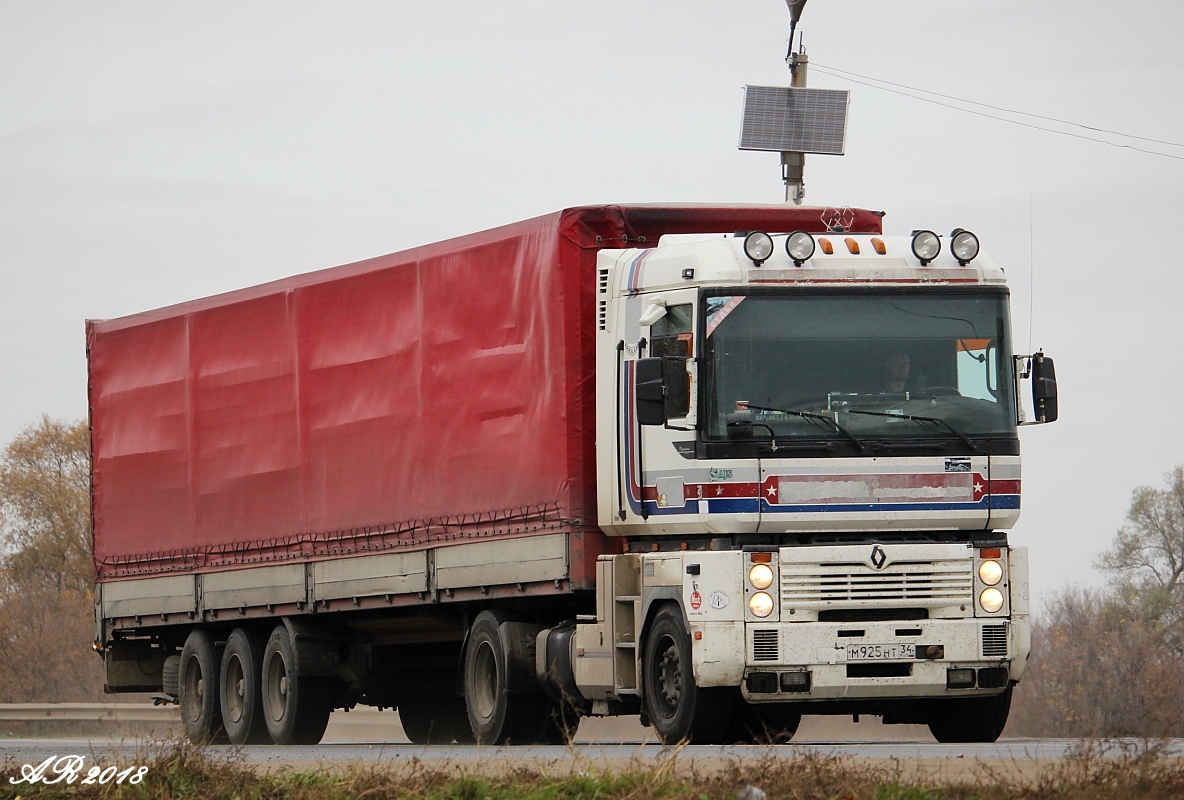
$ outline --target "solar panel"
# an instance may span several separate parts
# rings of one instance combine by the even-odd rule
[[[850,92],[842,90],[757,86],[746,86],[743,122],[739,149],[751,150],[843,155],[845,146],[845,132]]]

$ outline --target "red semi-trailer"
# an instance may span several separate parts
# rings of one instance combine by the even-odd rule
[[[837,257],[808,282],[759,248],[767,234],[835,238],[851,251],[886,252],[878,212],[755,206],[600,206],[573,209],[425,247],[87,326],[98,649],[105,655],[109,691],[156,691],[178,702],[191,738],[286,742],[319,741],[331,709],[362,703],[397,708],[413,741],[558,741],[584,714],[643,713],[665,741],[742,739],[775,720],[787,728],[811,698],[904,718],[935,714],[931,690],[791,694],[785,678],[752,680],[744,629],[760,618],[741,579],[750,562],[777,565],[779,549],[810,543],[833,523],[760,530],[766,500],[748,499],[746,482],[720,478],[732,505],[711,505],[692,481],[695,464],[723,477],[760,461],[768,420],[730,422],[722,437],[706,423],[711,380],[695,372],[720,321],[707,328],[721,289],[736,284],[862,292],[878,283],[914,286],[919,294],[964,283],[1001,298],[994,271],[888,254],[882,262]],[[982,531],[1014,521],[1006,502],[976,517],[971,496],[964,511],[927,518],[924,508],[896,518],[832,516],[864,540],[892,547],[893,530],[977,530],[934,538],[926,558],[950,560],[950,541],[965,550],[964,568],[985,561],[1026,571],[1024,556],[970,555],[1006,549],[1005,538]],[[983,443],[929,432],[903,452],[942,455],[969,444],[969,454],[1019,458],[1012,429],[983,429]],[[847,453],[850,426],[835,425],[802,450],[802,465],[833,472],[817,455],[848,458],[868,469],[866,447]],[[970,347],[1005,352],[1005,331],[999,325],[950,349],[946,366],[935,345],[919,351],[938,373]],[[963,705],[999,697],[1009,678],[994,656],[974,686],[953,687]],[[1008,353],[991,355],[995,386],[1018,379]],[[998,612],[1026,620],[1026,596]],[[702,589],[711,588],[711,616],[701,619]],[[1015,416],[1017,405],[1000,394],[1002,414]],[[982,626],[956,632],[979,644]],[[1003,656],[1026,655],[1026,642],[1018,641]],[[655,386],[661,432],[652,427]],[[999,700],[977,716],[999,717]],[[678,470],[677,501],[666,495]],[[720,673],[720,653],[735,665]]]
[[[572,588],[591,588],[596,557],[607,547],[595,523],[594,329],[596,252],[609,247],[653,247],[663,234],[749,229],[821,228],[819,212],[780,208],[612,206],[577,208],[432,245],[119,319],[87,322],[92,437],[96,576],[99,581],[393,549],[415,549],[446,541],[514,537],[547,530],[578,534]],[[853,231],[879,232],[880,215],[861,211]]]

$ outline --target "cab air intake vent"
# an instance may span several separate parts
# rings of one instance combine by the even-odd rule
[[[982,631],[982,653],[984,657],[1005,657],[1007,653],[1007,624],[984,625]]]
[[[598,281],[599,293],[603,294],[607,294],[608,290],[609,276],[609,270],[599,270]]]
[[[599,330],[606,330],[607,316],[607,300],[600,300],[598,306],[598,324]]]
[[[754,661],[776,662],[779,658],[779,631],[775,629],[758,629],[753,631],[754,650],[753,657]]]

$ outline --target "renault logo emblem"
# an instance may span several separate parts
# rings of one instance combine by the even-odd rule
[[[871,553],[870,560],[874,568],[878,570],[883,568],[887,560],[886,554],[878,544],[873,547],[873,549]]]

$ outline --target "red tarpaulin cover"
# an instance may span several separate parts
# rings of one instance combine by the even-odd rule
[[[598,249],[654,245],[664,233],[825,230],[820,208],[735,206],[601,206],[576,208],[432,245],[124,318],[87,322],[96,573],[100,579],[399,548],[420,548],[457,539],[571,530],[585,552],[572,558],[573,571],[588,575],[605,544],[595,529],[594,340],[595,253]],[[846,220],[855,232],[881,232],[880,214],[854,210]]]

